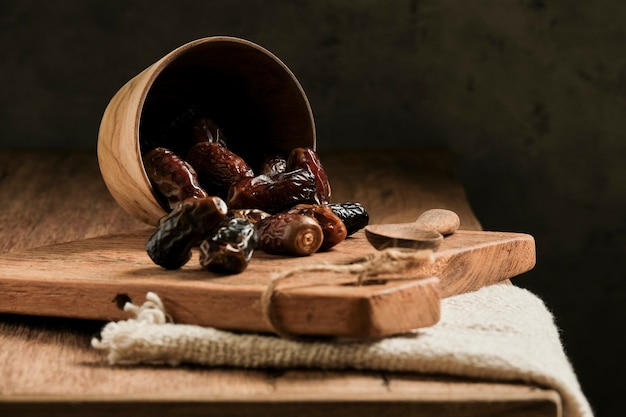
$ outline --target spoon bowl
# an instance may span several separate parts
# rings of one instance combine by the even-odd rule
[[[398,224],[385,224],[369,225],[364,228],[365,235],[368,241],[378,250],[393,247],[413,249],[427,249],[436,250],[441,244],[443,240],[443,235],[436,231],[420,229],[415,223],[400,223]]]

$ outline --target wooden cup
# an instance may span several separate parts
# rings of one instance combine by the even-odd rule
[[[165,132],[174,120],[193,106],[200,106],[220,127],[228,139],[229,149],[241,156],[254,168],[260,161],[265,152],[287,152],[296,147],[316,147],[316,134],[313,114],[304,90],[290,69],[272,53],[254,43],[238,38],[218,36],[199,39],[183,45],[169,53],[126,83],[113,97],[106,108],[100,125],[97,148],[99,166],[104,182],[115,200],[127,213],[148,224],[155,225],[167,211],[159,202],[144,169],[142,155],[152,146],[165,146],[176,149],[177,143],[161,144]]]

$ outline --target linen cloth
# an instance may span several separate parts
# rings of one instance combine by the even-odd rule
[[[424,374],[442,374],[499,381],[519,381],[556,390],[563,400],[563,417],[590,417],[593,413],[563,347],[554,317],[540,298],[529,291],[512,285],[492,285],[473,292],[446,298],[441,301],[441,319],[436,325],[400,335],[372,341],[324,340],[291,340],[269,335],[243,334],[192,325],[170,323],[157,294],[149,293],[143,306],[127,305],[127,309],[133,317],[127,320],[109,323],[102,329],[100,337],[92,340],[93,347],[107,351],[110,365],[157,364],[177,365],[183,363],[210,366],[230,366],[248,368],[312,368],[332,370],[349,369],[412,372]]]

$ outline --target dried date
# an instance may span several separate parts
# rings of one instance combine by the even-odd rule
[[[253,208],[251,209],[233,209],[229,210],[229,215],[232,217],[237,217],[246,219],[251,222],[255,224],[264,219],[270,216],[270,214],[262,210]]]
[[[146,244],[146,251],[153,262],[167,269],[178,269],[188,262],[191,257],[191,249],[199,244],[204,237],[212,233],[226,217],[228,209],[223,200],[218,197],[209,197],[200,199],[192,198],[184,200],[168,214],[162,218]]]
[[[285,172],[271,177],[264,175],[243,179],[231,186],[227,200],[229,207],[237,209],[242,208],[256,208],[274,214],[300,203],[310,203],[314,201],[315,189],[315,179],[310,171],[303,169],[298,169],[293,171]]]
[[[271,177],[277,175],[286,171],[287,159],[281,155],[277,154],[266,154],[263,159],[261,165],[259,172],[261,175],[265,175]]]
[[[187,160],[194,168],[198,174],[200,184],[208,190],[224,198],[226,197],[230,186],[235,183],[244,178],[249,178],[255,176],[249,165],[240,157],[223,146],[214,142],[200,142],[191,147],[187,155]]]
[[[330,203],[329,206],[332,210],[343,222],[346,227],[348,237],[369,224],[369,213],[363,205],[357,202],[345,202],[343,203]]]
[[[313,254],[319,249],[323,242],[323,232],[321,227],[317,221],[312,217],[296,213],[281,212],[273,215],[259,222],[256,227],[259,235],[258,247],[266,253],[275,254],[285,254],[295,256],[307,256]]]
[[[188,198],[204,198],[208,196],[207,192],[200,186],[197,174],[191,165],[179,157],[177,154],[170,150],[162,147],[158,147],[146,153],[143,157],[144,168],[149,179],[160,196],[165,198],[170,209],[172,209],[182,201]]]
[[[297,213],[313,217],[318,222],[322,229],[323,235],[323,242],[319,249],[321,251],[326,251],[344,240],[347,235],[347,229],[343,222],[333,211],[328,205],[316,204],[299,204],[287,211],[290,213]]]
[[[313,203],[320,204],[324,204],[330,202],[331,194],[331,188],[328,178],[317,153],[311,148],[294,148],[291,152],[287,160],[287,170],[305,169],[311,172],[315,180],[315,191]]]
[[[200,245],[200,265],[205,269],[216,272],[233,274],[242,272],[246,269],[257,245],[258,241],[258,235],[254,224],[245,218],[239,217],[230,217],[223,221],[213,234],[204,240]]]

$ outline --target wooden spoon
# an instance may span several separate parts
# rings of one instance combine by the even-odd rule
[[[410,223],[388,224],[369,225],[365,227],[365,234],[367,239],[376,249],[381,250],[390,247],[397,247],[415,249],[429,249],[436,250],[440,245],[443,240],[444,235],[448,235],[453,233],[458,229],[460,222],[458,215],[453,211],[441,209],[432,209],[426,211],[419,216],[416,222]]]
[[[415,223],[401,223],[397,224],[387,224],[369,225],[365,227],[365,235],[367,239],[378,251],[390,247],[395,247],[415,249],[429,249],[436,250],[440,245],[443,240],[443,235],[436,231],[419,229]]]

